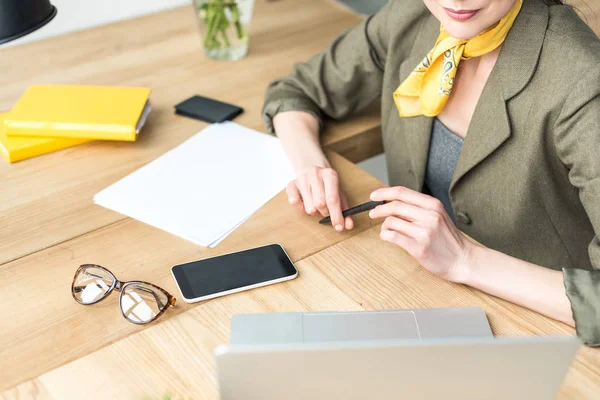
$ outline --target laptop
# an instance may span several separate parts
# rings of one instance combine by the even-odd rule
[[[494,338],[483,310],[476,308],[459,308],[360,312],[282,313],[236,315],[232,318],[230,345],[218,347],[215,351],[221,400],[328,399],[441,399],[457,400],[482,399],[554,399],[579,346],[577,337],[542,337]]]
[[[472,308],[416,309],[383,311],[333,312],[281,313],[243,314],[232,316],[230,340],[231,345],[246,344],[281,344],[316,342],[363,340],[412,339],[418,340],[436,338],[485,336],[492,337],[493,335],[483,308]]]

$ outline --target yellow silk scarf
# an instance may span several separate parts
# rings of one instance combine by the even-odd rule
[[[394,99],[401,117],[410,117],[422,115],[433,117],[441,113],[449,99],[458,69],[461,60],[484,55],[498,48],[504,41],[521,9],[523,0],[517,0],[515,4],[507,14],[496,24],[472,39],[464,40],[453,38],[441,27],[439,36],[434,47],[424,59],[394,93]]]

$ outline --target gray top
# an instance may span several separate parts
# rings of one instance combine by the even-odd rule
[[[450,217],[455,221],[455,218],[449,196],[449,189],[462,147],[464,142],[463,139],[457,136],[436,118],[433,124],[425,180],[425,184],[431,194],[442,202]]]

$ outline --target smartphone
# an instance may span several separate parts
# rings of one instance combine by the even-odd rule
[[[172,267],[172,273],[185,302],[191,303],[252,289],[293,279],[298,276],[298,272],[291,260],[281,245],[274,244],[265,246],[182,264]]]
[[[196,95],[180,103],[175,106],[176,114],[201,120],[210,123],[218,123],[231,120],[245,111],[240,107],[205,97]]]

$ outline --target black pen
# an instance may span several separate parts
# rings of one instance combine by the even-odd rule
[[[366,203],[353,207],[342,212],[343,217],[345,217],[374,209],[378,206],[386,203],[386,201],[371,201]],[[318,222],[321,224],[331,223],[331,217],[325,217]]]

